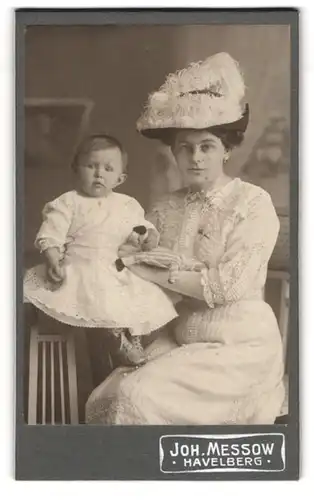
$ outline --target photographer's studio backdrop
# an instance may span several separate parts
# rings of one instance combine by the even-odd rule
[[[41,211],[44,204],[72,187],[70,165],[74,150],[81,136],[87,131],[92,133],[103,132],[118,136],[129,155],[128,180],[119,190],[135,197],[146,208],[159,194],[181,187],[181,179],[169,149],[156,142],[142,138],[135,129],[135,124],[149,93],[160,86],[168,73],[220,51],[227,51],[241,64],[247,86],[247,99],[250,104],[251,117],[244,144],[233,153],[227,165],[228,173],[264,187],[271,195],[281,221],[281,232],[270,266],[269,277],[266,288],[266,298],[276,313],[284,340],[284,350],[287,346],[289,299],[289,233],[290,105],[290,35],[288,26],[268,25],[191,25],[183,26],[31,26],[25,33],[25,234],[24,258],[25,267],[29,267],[39,260],[33,244],[41,219]],[[56,327],[41,325],[39,334],[50,334],[46,342],[40,336],[30,345],[29,327],[26,332],[25,355],[25,418],[30,423],[76,422],[78,418],[83,422],[85,401],[92,386],[91,368],[85,335],[75,335],[60,348],[55,347],[63,334],[52,330]],[[69,408],[65,409],[65,392],[68,396]]]

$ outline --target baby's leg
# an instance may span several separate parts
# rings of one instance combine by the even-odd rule
[[[145,354],[141,342],[141,337],[138,335],[131,335],[127,329],[121,328],[116,328],[111,330],[113,337],[117,340],[116,349],[119,359],[124,365],[138,366],[146,362]]]
[[[89,328],[85,330],[89,354],[93,382],[93,386],[96,387],[108,377],[114,368],[111,355],[115,348],[112,346],[113,338],[109,333],[108,329]]]

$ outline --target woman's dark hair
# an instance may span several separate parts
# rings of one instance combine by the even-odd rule
[[[227,129],[223,126],[216,126],[205,129],[201,129],[207,131],[214,135],[220,139],[227,152],[238,146],[243,142],[244,138],[244,132],[236,130]],[[172,147],[175,141],[175,137],[179,129],[168,129],[161,133],[159,139],[166,145]]]
[[[83,139],[78,148],[72,161],[71,168],[75,171],[80,164],[82,157],[89,155],[92,151],[102,149],[107,149],[114,148],[118,149],[121,153],[123,162],[123,172],[126,173],[127,163],[127,154],[124,148],[120,142],[115,137],[105,134],[98,134],[96,135],[91,135]]]
[[[230,123],[209,127],[201,130],[206,130],[220,139],[227,152],[238,146],[243,142],[245,133],[249,120],[250,111],[248,103],[246,103],[243,114],[240,119]],[[171,147],[174,145],[176,133],[177,133],[179,129],[169,128],[162,130],[146,130],[142,135],[153,138],[157,138],[167,145]]]
[[[220,139],[226,151],[230,151],[234,148],[238,146],[243,142],[244,138],[244,132],[235,130],[227,130],[223,127],[213,127],[209,129],[208,130],[208,131]]]

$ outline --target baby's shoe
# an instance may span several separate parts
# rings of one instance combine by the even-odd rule
[[[119,359],[123,365],[132,366],[138,366],[143,365],[146,361],[146,357],[142,346],[141,341],[139,336],[127,336],[124,329],[115,329],[114,335],[119,335],[120,344],[117,352]]]
[[[128,338],[125,333],[121,338],[121,343],[120,352],[126,364],[131,365],[139,366],[145,364],[146,358],[143,347],[142,346],[141,341],[139,336],[131,336]]]

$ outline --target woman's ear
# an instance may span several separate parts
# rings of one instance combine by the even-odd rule
[[[224,163],[225,163],[229,160],[230,156],[230,152],[231,151],[227,150],[226,151],[223,158]]]
[[[126,173],[122,173],[118,178],[116,185],[116,186],[120,185],[125,182],[127,178],[127,174]]]

